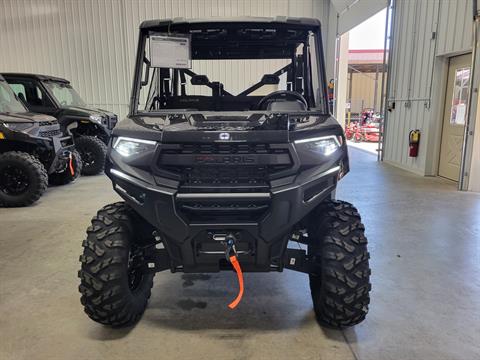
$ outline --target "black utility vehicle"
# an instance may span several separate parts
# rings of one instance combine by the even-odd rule
[[[56,118],[46,115],[30,113],[17,98],[5,80],[0,75],[0,206],[27,206],[38,200],[46,189],[49,183],[57,185],[66,184],[74,180],[80,175],[81,169],[80,155],[74,149],[72,136],[63,136]]]
[[[104,170],[106,151],[111,132],[117,121],[117,116],[104,110],[89,108],[70,84],[68,80],[52,76],[18,73],[4,73],[3,75],[16,94],[28,108],[32,112],[48,114],[57,118],[64,133],[72,135],[75,141],[76,147],[83,159],[83,175],[96,175]]]
[[[328,326],[342,328],[362,322],[368,312],[370,283],[369,254],[360,215],[353,205],[333,199],[337,183],[349,170],[347,148],[342,128],[328,112],[320,23],[316,20],[303,18],[245,18],[236,20],[188,20],[180,19],[147,21],[141,24],[131,104],[129,116],[115,128],[107,159],[106,173],[113,182],[113,187],[125,201],[104,206],[92,221],[81,258],[81,301],[89,317],[98,322],[115,326],[131,324],[140,317],[146,306],[155,272],[166,270],[189,273],[236,270],[240,285],[240,294],[228,307],[235,308],[243,292],[242,271],[257,272],[281,271],[286,268],[309,274],[314,309],[319,321]]]

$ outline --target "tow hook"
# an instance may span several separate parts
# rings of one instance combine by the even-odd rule
[[[232,234],[228,234],[225,236],[225,240],[226,248],[225,254],[227,261],[230,261],[230,256],[233,255],[236,257],[238,256],[235,245],[236,237]]]
[[[73,164],[73,157],[72,152],[69,152],[69,157],[68,155],[69,161],[69,165],[68,163],[69,167],[70,173],[72,177],[75,176],[75,170]]]
[[[225,239],[226,248],[225,255],[226,259],[231,263],[233,268],[236,272],[239,285],[239,291],[237,297],[227,306],[231,309],[234,309],[240,302],[243,296],[244,290],[244,283],[242,270],[239,262],[235,245],[236,237],[232,234],[226,234]]]

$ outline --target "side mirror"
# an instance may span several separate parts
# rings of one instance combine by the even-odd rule
[[[277,75],[271,74],[267,74],[263,76],[261,80],[261,83],[265,85],[275,85],[279,84],[280,80],[279,76]]]
[[[194,85],[208,85],[211,83],[206,75],[193,75],[191,79],[191,84]]]

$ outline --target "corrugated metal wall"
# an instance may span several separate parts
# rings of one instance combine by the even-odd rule
[[[0,59],[0,71],[10,71],[43,73],[68,78],[79,92],[89,104],[124,114],[129,90],[125,87],[126,79],[130,79],[131,75],[126,73],[127,59],[125,55],[123,18],[124,14],[120,1],[113,0],[93,1],[70,1],[44,0],[38,1],[18,0],[1,0],[0,5],[0,43],[2,55]]]
[[[375,73],[361,73],[349,72],[349,84],[352,80],[352,85],[348,84],[346,88],[351,89],[350,105],[351,103],[350,112],[359,113],[366,108],[374,108],[380,112],[381,85],[382,83],[382,73],[378,73],[377,88],[377,98],[375,104]]]
[[[434,130],[442,123],[443,100],[441,96],[442,76],[437,74],[433,68],[438,56],[442,56],[469,51],[472,45],[471,33],[472,21],[470,0],[447,0],[407,1],[395,0],[394,42],[390,75],[391,79],[389,99],[389,105],[395,104],[395,109],[389,112],[386,127],[384,157],[386,161],[423,175],[436,175],[436,168],[430,163],[437,155],[431,153],[438,151],[437,134]],[[420,129],[422,133],[419,155],[416,159],[408,157],[408,133],[414,129]]]
[[[440,4],[439,25],[438,34],[437,55],[450,54],[456,52],[462,52],[471,51],[472,47],[472,0],[441,0]]]
[[[330,7],[330,0],[116,0],[1,0],[0,5],[0,41],[2,52],[0,59],[0,71],[10,71],[43,73],[67,78],[90,105],[107,109],[123,116],[127,113],[138,33],[138,26],[144,19],[184,17],[190,18],[219,16],[224,17],[249,16],[294,16],[317,17],[325,24],[329,23],[328,18]],[[226,67],[221,67],[215,71],[226,76]],[[323,28],[325,40],[327,37],[328,25]]]
[[[342,34],[350,30],[360,23],[364,21],[383,9],[388,6],[388,0],[332,0],[332,3],[336,10],[336,11],[340,13],[338,28],[339,33]],[[429,1],[427,0],[415,0],[418,1]]]

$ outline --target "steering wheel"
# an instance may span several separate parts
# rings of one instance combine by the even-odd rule
[[[279,90],[281,91],[276,91],[267,95],[260,100],[257,105],[257,110],[266,110],[269,103],[276,101],[298,101],[305,105],[305,108],[308,108],[308,103],[304,96],[296,92],[292,91],[284,90]]]

